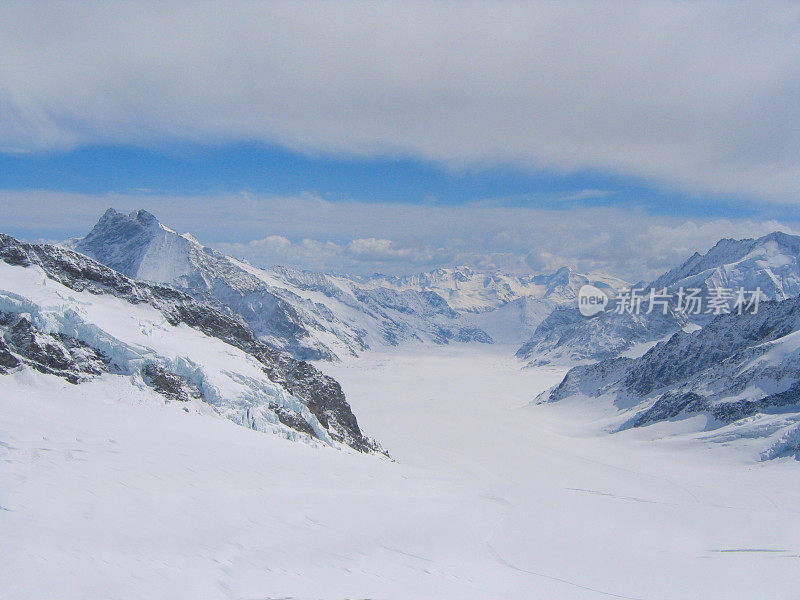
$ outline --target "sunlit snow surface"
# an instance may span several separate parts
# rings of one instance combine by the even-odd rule
[[[800,467],[792,458],[756,464],[747,445],[709,445],[672,431],[662,440],[654,427],[612,435],[601,431],[608,416],[598,407],[565,403],[528,407],[529,399],[564,376],[559,370],[520,369],[507,347],[452,347],[379,354],[324,368],[341,382],[363,426],[384,443],[397,461],[302,444],[241,427],[219,417],[188,412],[146,390],[137,392],[113,374],[78,386],[27,370],[0,379],[0,597],[17,599],[56,598],[415,599],[639,598],[644,599],[791,598],[800,590]]]
[[[208,413],[215,411],[240,424],[295,439],[302,436],[282,425],[267,408],[270,402],[297,412],[311,424],[318,439],[331,444],[331,438],[305,405],[267,378],[260,363],[253,357],[241,350],[183,324],[170,325],[163,314],[148,304],[135,305],[109,294],[93,294],[87,291],[77,292],[50,278],[38,267],[25,268],[0,262],[0,311],[26,315],[40,328],[51,333],[67,334],[98,349],[109,359],[120,374],[131,376],[127,387],[134,391],[146,386],[140,373],[142,366],[148,363],[162,364],[192,382],[202,391],[205,401],[196,400],[188,404],[192,410]],[[0,382],[5,388],[8,378],[4,376]]]

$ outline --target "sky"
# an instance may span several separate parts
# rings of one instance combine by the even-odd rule
[[[800,3],[675,2],[409,3],[29,3],[0,4],[0,230],[24,239],[54,241],[85,234],[106,208],[149,210],[174,229],[192,232],[207,244],[264,266],[279,263],[335,272],[404,274],[457,264],[525,272],[569,266],[582,270],[603,270],[630,280],[649,278],[724,237],[751,237],[777,229],[800,232]]]

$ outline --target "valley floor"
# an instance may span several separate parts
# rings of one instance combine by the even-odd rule
[[[527,406],[536,393],[561,380],[562,370],[522,369],[508,348],[469,346],[378,352],[345,363],[319,365],[341,382],[363,429],[386,446],[395,461],[296,443],[241,428],[221,418],[184,412],[179,403],[163,405],[147,394],[123,397],[113,375],[79,386],[29,372],[2,377],[0,392],[0,597],[14,599],[54,598],[425,599],[636,598],[649,600],[796,597],[800,582],[800,466],[790,459],[758,463],[745,445],[727,446],[677,434],[661,440],[655,428],[612,435],[600,431],[608,417],[600,408],[565,405]]]

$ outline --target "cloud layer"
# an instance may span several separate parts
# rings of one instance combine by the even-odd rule
[[[771,220],[667,217],[651,215],[635,210],[612,207],[562,210],[475,204],[452,206],[329,202],[310,195],[290,198],[246,195],[203,197],[68,194],[55,192],[0,192],[5,232],[30,239],[45,238],[58,241],[71,236],[85,235],[108,206],[128,212],[142,207],[154,213],[165,224],[181,232],[191,232],[208,245],[261,266],[290,265],[315,270],[366,275],[378,272],[390,274],[410,274],[445,266],[467,265],[479,269],[502,269],[518,273],[551,272],[565,265],[584,271],[601,270],[632,281],[652,278],[699,251],[704,252],[723,237],[745,238],[759,236],[777,230],[796,232],[800,225]]]
[[[4,3],[0,9],[0,147],[7,151],[39,151],[85,144],[134,144],[151,146],[177,141],[210,144],[247,141],[271,143],[306,152],[354,156],[410,156],[460,169],[507,163],[528,170],[560,173],[587,170],[635,176],[694,193],[742,194],[777,201],[796,201],[800,188],[800,10],[799,4],[691,3],[312,3],[164,3],[115,3],[107,5]]]

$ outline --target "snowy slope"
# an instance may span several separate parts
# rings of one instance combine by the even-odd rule
[[[184,402],[187,409],[218,413],[243,426],[296,439],[315,439],[330,445],[344,444],[363,451],[380,450],[375,443],[363,436],[338,384],[312,367],[260,342],[239,322],[172,289],[133,281],[79,254],[54,247],[25,244],[6,236],[0,238],[0,375],[33,369],[79,385],[96,378],[120,378],[129,389],[152,388],[167,400]]]
[[[266,599],[331,600],[375,598],[386,600],[482,600],[635,598],[648,600],[793,598],[799,586],[800,475],[795,461],[779,460],[753,467],[748,453],[718,444],[711,453],[693,442],[642,439],[637,428],[617,436],[597,435],[587,428],[591,413],[568,413],[558,404],[522,408],[528,395],[556,381],[558,371],[519,370],[508,349],[477,345],[433,348],[412,354],[403,348],[333,365],[359,415],[393,450],[397,462],[294,443],[237,427],[228,421],[182,411],[179,403],[162,403],[150,391],[116,387],[117,378],[99,378],[78,386],[28,370],[5,377],[0,397],[0,589],[7,600],[67,600],[93,598],[169,600]]]
[[[606,359],[639,348],[646,348],[669,335],[683,329],[690,330],[708,322],[714,317],[707,314],[678,314],[672,310],[665,316],[656,311],[639,315],[603,313],[592,319],[582,317],[575,306],[565,305],[564,310],[551,313],[518,351],[516,356],[536,364],[572,364]],[[705,294],[709,288],[743,289],[752,293],[760,288],[762,299],[781,300],[800,295],[800,237],[775,232],[760,238],[740,240],[723,239],[704,255],[696,253],[681,265],[663,274],[650,284],[640,286],[644,289],[666,290],[672,294],[679,289],[698,288]]]
[[[686,427],[711,433],[705,437],[730,442],[743,438],[759,440],[762,458],[773,458],[786,455],[800,456],[800,299],[763,303],[758,314],[722,315],[694,333],[681,332],[652,348],[639,359],[617,358],[571,369],[560,385],[540,397],[539,401],[593,400],[617,409],[613,428],[642,427],[664,422],[686,421]]]
[[[668,336],[686,325],[685,319],[673,312],[664,315],[656,312],[649,314],[619,314],[609,311],[603,312],[592,318],[585,318],[573,304],[557,307],[537,327],[532,337],[517,350],[516,356],[532,365],[554,364],[565,365],[608,359]]]

